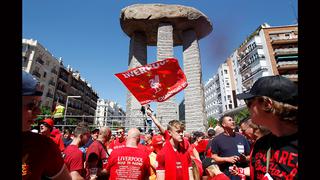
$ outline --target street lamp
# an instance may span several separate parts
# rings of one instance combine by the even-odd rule
[[[67,96],[66,105],[64,116],[64,125],[66,125],[66,118],[68,103],[68,99],[71,98],[81,98],[81,96]]]

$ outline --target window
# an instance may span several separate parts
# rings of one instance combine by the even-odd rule
[[[227,70],[224,70],[224,73],[227,74]]]
[[[232,104],[229,104],[229,109],[232,109]]]
[[[27,62],[27,57],[22,57],[22,62],[25,63]]]
[[[44,71],[43,77],[45,78],[47,73],[45,72]]]
[[[24,52],[28,51],[29,47],[29,45],[25,44],[23,44],[22,51],[23,52]]]

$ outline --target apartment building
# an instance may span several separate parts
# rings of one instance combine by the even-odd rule
[[[272,67],[270,58],[263,31],[262,29],[266,27],[271,27],[265,23],[258,27],[241,45],[238,49],[239,58],[238,63],[240,67],[240,74],[242,78],[242,85],[243,91],[249,90],[255,81],[261,77],[266,76],[273,75],[275,74]]]
[[[279,74],[290,79],[295,82],[299,81],[298,80],[298,25],[287,25],[285,26],[279,26],[269,27],[263,28],[263,32],[265,37],[266,45],[269,53],[274,74]]]
[[[107,126],[111,127],[118,126],[125,126],[125,118],[126,114],[122,108],[119,104],[115,102],[110,100],[98,99],[96,111],[95,113],[96,115],[94,122],[94,124],[98,125],[98,127]]]
[[[67,116],[77,119],[79,121],[85,121],[91,124],[94,122],[95,111],[97,106],[98,94],[92,88],[91,84],[87,82],[84,78],[83,79],[78,71],[74,71],[69,65],[65,68],[61,61],[61,63],[57,84],[57,89],[55,93],[55,97],[54,108],[56,103],[65,104],[68,100],[67,112]]]
[[[79,71],[73,71],[69,65],[66,69],[63,64],[62,58],[57,59],[45,48],[36,40],[30,39],[23,39],[22,42],[23,47],[22,50],[22,69],[25,71],[30,73],[40,81],[40,85],[43,86],[43,94],[41,100],[41,106],[49,108],[52,112],[58,103],[65,106],[68,99],[68,106],[66,107],[67,115],[70,116],[74,115],[79,121],[84,120],[90,123],[93,123],[93,118],[97,104],[96,104],[98,97],[97,93],[93,90],[91,86],[85,79],[81,77]],[[77,98],[74,96],[81,96],[81,98]],[[87,116],[93,116],[91,117],[85,117]],[[59,125],[61,122],[57,122]]]
[[[207,114],[208,119],[210,117],[219,118],[219,115],[223,112],[221,96],[219,75],[217,74],[216,74],[206,82],[204,86],[205,104],[205,111]]]
[[[45,48],[36,40],[28,39],[22,39],[22,69],[27,72],[31,73],[33,76],[39,80],[40,84],[43,88],[43,94],[41,98],[41,106],[44,106],[50,108],[53,106],[54,98],[54,93],[56,90],[56,86],[60,64],[58,60]]]
[[[224,63],[219,66],[217,74],[210,78],[204,87],[205,89],[205,100],[207,115],[215,117],[220,115],[227,111],[231,111],[235,108],[239,107],[241,109],[245,103],[236,99],[236,94],[244,92],[250,89],[255,81],[261,77],[279,74],[288,78],[295,82],[298,82],[298,46],[298,30],[297,25],[278,26],[272,27],[266,23],[261,25],[244,40],[240,47],[233,51]],[[221,103],[220,106],[216,103]]]

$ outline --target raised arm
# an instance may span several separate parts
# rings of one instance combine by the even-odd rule
[[[165,130],[165,129],[160,123],[157,119],[148,108],[146,111],[146,113],[152,120],[159,129],[160,133],[163,134],[164,134]]]

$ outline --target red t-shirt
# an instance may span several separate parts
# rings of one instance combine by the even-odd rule
[[[22,180],[29,179],[40,179],[44,176],[47,177],[51,177],[55,176],[60,173],[64,165],[64,161],[61,155],[61,152],[55,143],[49,138],[45,136],[38,134],[30,132],[22,132]]]
[[[97,155],[98,161],[98,167],[101,168],[105,168],[107,164],[107,158],[108,156],[106,151],[102,144],[102,143],[97,140],[95,140],[88,148],[86,152],[86,161],[88,161],[89,155],[93,153]]]
[[[70,144],[64,151],[63,153],[64,155],[64,161],[69,171],[70,172],[74,171],[78,171],[80,175],[84,177],[85,176],[84,171],[84,164],[83,155],[81,151],[79,150],[78,146]]]
[[[113,150],[109,158],[107,167],[107,171],[110,172],[110,179],[147,179],[150,175],[150,160],[148,154],[141,150],[137,148],[128,147],[124,147],[120,149]]]
[[[126,147],[126,140],[123,140],[121,143],[117,137],[116,140],[112,141],[109,146],[110,149],[114,150],[120,148]]]
[[[192,164],[189,153],[185,153],[183,154],[176,151],[175,152],[176,157],[171,159],[177,159],[176,164],[176,175],[177,179],[181,179],[183,176],[182,167],[182,163],[183,162],[179,161],[181,155],[184,155],[189,156],[188,161],[188,167],[192,167]],[[160,151],[156,159],[158,163],[158,165],[156,169],[158,171],[165,171],[165,156],[164,151]],[[170,142],[165,142],[168,143]]]
[[[60,150],[60,151],[64,151],[65,146],[64,145],[63,138],[62,140],[62,135],[59,130],[54,130],[56,131],[52,131],[50,135],[50,137],[58,146]]]
[[[152,152],[154,152],[152,151],[154,150],[149,147],[145,145],[143,145],[139,143],[138,145],[138,149],[139,149],[147,153],[148,155]]]
[[[205,152],[207,145],[209,141],[208,139],[201,139],[203,140],[199,141],[197,146],[195,147],[198,152],[201,153]]]

